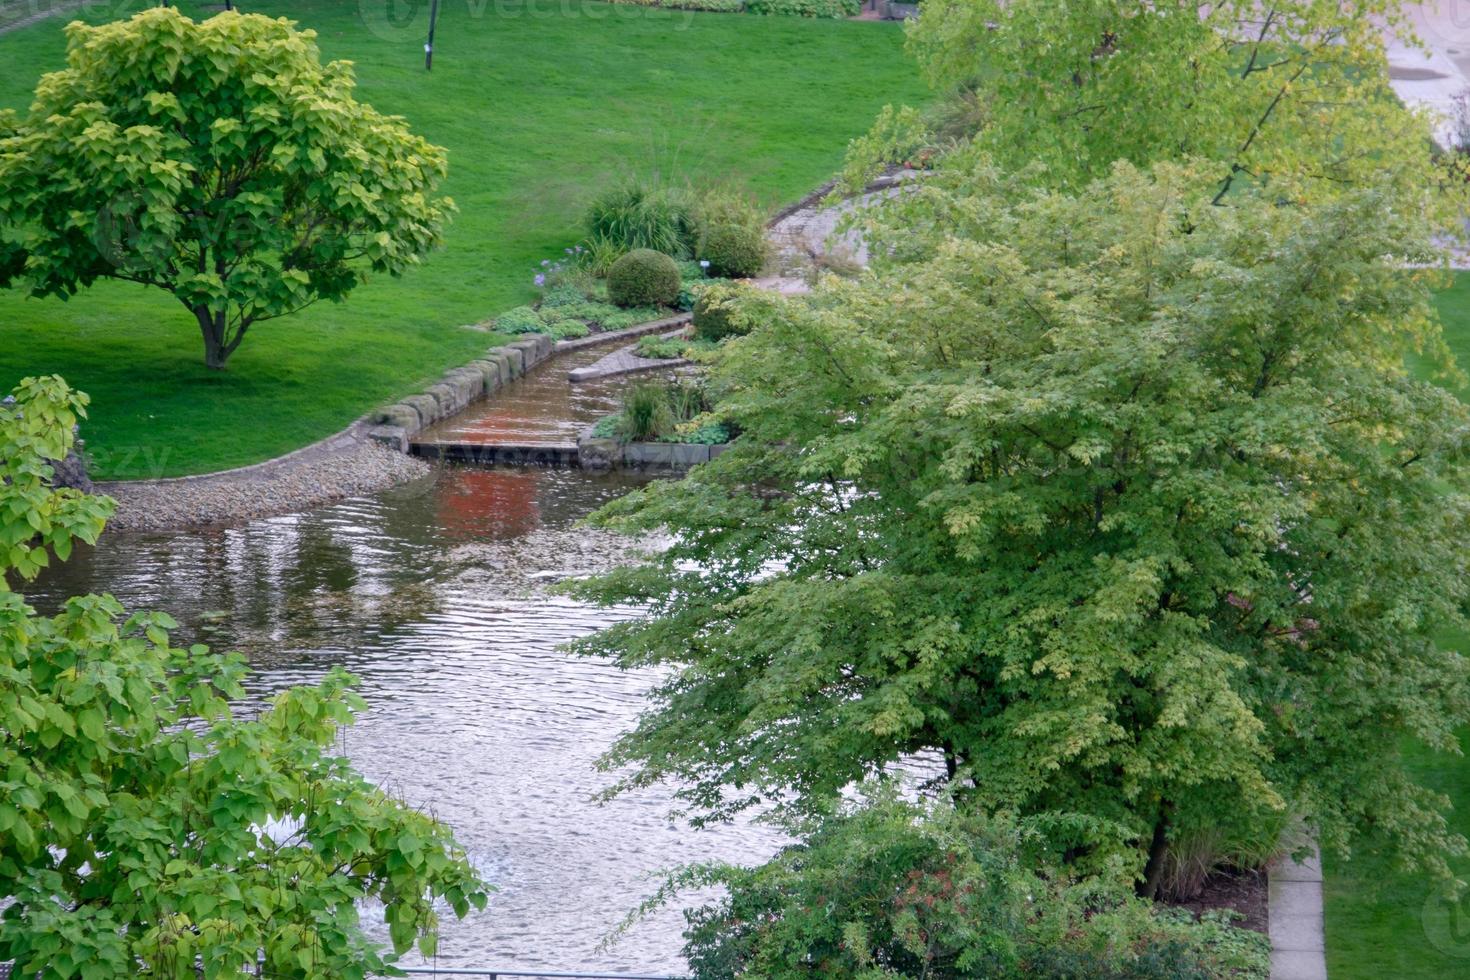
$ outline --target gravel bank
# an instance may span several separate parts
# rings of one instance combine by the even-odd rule
[[[110,531],[158,531],[237,523],[250,519],[308,510],[340,498],[373,492],[426,475],[431,469],[424,461],[367,442],[341,452],[321,455],[266,473],[245,473],[170,480],[97,483],[96,490],[119,501],[116,513],[107,526]]]

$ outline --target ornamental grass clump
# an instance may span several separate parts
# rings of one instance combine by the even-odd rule
[[[620,258],[609,270],[607,278],[608,297],[616,305],[622,307],[670,306],[678,299],[681,283],[678,266],[670,256],[650,249],[637,249]]]
[[[656,182],[632,179],[602,191],[589,205],[584,221],[589,242],[597,243],[598,252],[615,246],[620,252],[649,249],[684,258],[691,252],[694,234],[689,194],[683,190],[661,185]]]

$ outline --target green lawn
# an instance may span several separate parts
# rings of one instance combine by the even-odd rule
[[[1329,974],[1334,980],[1437,980],[1470,976],[1470,897],[1453,907],[1439,899],[1425,876],[1401,871],[1391,862],[1367,849],[1348,862],[1328,859],[1326,871],[1326,940]],[[1470,838],[1470,758],[1427,752],[1421,745],[1406,746],[1403,764],[1416,780],[1452,799],[1451,825],[1457,832]],[[1462,367],[1470,366],[1470,274],[1459,274],[1453,286],[1439,295],[1439,306],[1448,341]],[[1462,859],[1455,864],[1457,876],[1470,882],[1470,859]],[[1470,652],[1470,637],[1456,635],[1450,640]],[[1462,733],[1461,746],[1470,757],[1470,734]]]
[[[317,306],[295,317],[258,324],[222,374],[203,369],[197,326],[170,296],[136,286],[105,282],[65,304],[0,293],[0,389],[29,374],[59,373],[94,398],[86,435],[102,476],[122,477],[206,472],[268,458],[333,432],[374,406],[413,389],[485,348],[486,335],[462,328],[531,298],[534,267],[576,239],[580,207],[596,188],[630,170],[706,180],[736,180],[773,205],[799,197],[832,175],[850,138],[864,132],[885,102],[920,102],[925,94],[895,24],[675,12],[568,0],[442,2],[434,70],[425,74],[422,48],[427,2],[396,4],[411,21],[400,31],[376,14],[388,0],[256,0],[247,10],[291,17],[319,32],[324,55],[356,62],[360,98],[408,118],[417,131],[450,149],[448,190],[461,208],[443,249],[405,279],[372,282],[344,304]],[[62,63],[62,17],[0,37],[0,107],[24,108],[38,75]],[[114,4],[93,17],[122,16]]]

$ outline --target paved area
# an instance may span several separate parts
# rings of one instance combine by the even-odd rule
[[[1271,944],[1271,980],[1327,980],[1324,934],[1323,879],[1320,856],[1315,851],[1300,863],[1285,855],[1270,869],[1268,927]]]
[[[1435,137],[1442,146],[1449,147],[1465,140],[1456,133],[1457,100],[1470,92],[1470,0],[1433,0],[1407,7],[1410,25],[1424,47],[1414,47],[1401,37],[1389,36],[1388,57],[1391,83],[1395,91],[1407,104],[1428,109],[1436,118]]]

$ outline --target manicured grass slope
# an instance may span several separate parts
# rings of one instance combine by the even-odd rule
[[[919,102],[925,95],[896,25],[673,12],[592,3],[442,4],[434,70],[423,72],[424,3],[401,34],[358,16],[375,6],[343,0],[270,0],[246,4],[251,11],[288,16],[318,31],[324,56],[356,62],[360,98],[408,118],[417,131],[450,149],[449,193],[460,206],[446,247],[403,279],[372,282],[344,304],[316,306],[300,315],[255,326],[223,375],[203,369],[197,327],[175,300],[139,287],[104,282],[66,304],[0,293],[0,389],[28,374],[59,373],[94,397],[86,434],[103,476],[118,477],[206,472],[267,458],[327,435],[376,405],[411,390],[486,347],[487,335],[461,328],[530,298],[533,267],[575,239],[581,206],[594,190],[627,170],[700,180],[737,180],[772,205],[795,199],[832,174],[850,138],[866,130],[884,102]],[[24,108],[38,76],[63,62],[62,17],[0,37],[0,107]]]
[[[1325,892],[1329,975],[1336,980],[1442,980],[1452,977],[1470,977],[1470,897],[1458,905],[1458,933],[1448,928],[1450,910],[1436,899],[1430,881],[1421,874],[1405,873],[1388,860],[1365,849],[1348,862],[1328,859]],[[1406,745],[1403,764],[1415,780],[1452,800],[1451,825],[1458,833],[1470,837],[1470,758],[1427,752],[1421,745]],[[1448,341],[1462,367],[1470,366],[1470,274],[1461,273],[1452,287],[1440,294],[1439,306]],[[1470,882],[1470,858],[1454,862],[1459,877]],[[1449,640],[1470,653],[1470,636],[1456,635]],[[1470,734],[1462,733],[1461,747],[1470,757]]]

